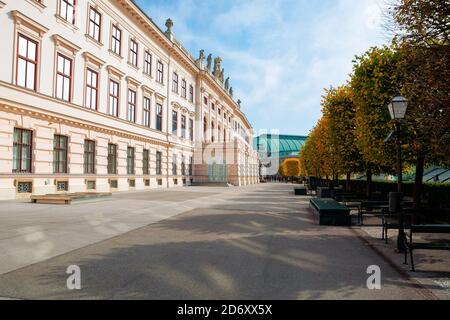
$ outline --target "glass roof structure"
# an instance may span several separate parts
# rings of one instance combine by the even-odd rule
[[[266,134],[254,138],[253,145],[255,150],[257,150],[259,154],[261,159],[274,158],[279,158],[281,159],[295,157],[299,157],[299,153],[307,138],[306,136],[282,135],[270,134]]]

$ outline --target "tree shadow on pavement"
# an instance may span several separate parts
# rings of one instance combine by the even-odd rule
[[[0,276],[0,296],[34,299],[403,299],[422,299],[415,288],[347,231],[341,228],[324,228],[303,222],[291,214],[282,214],[225,212],[218,209],[210,213],[196,211],[138,229],[114,238]],[[373,264],[380,265],[382,272],[382,290],[374,291],[366,289],[367,267]],[[66,267],[74,264],[81,268],[82,290],[69,291],[66,287]]]

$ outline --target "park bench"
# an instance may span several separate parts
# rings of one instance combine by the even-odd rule
[[[317,187],[317,197],[320,198],[332,198],[331,191],[332,190],[327,187]]]
[[[308,184],[306,185],[307,189],[307,194],[311,194],[311,195],[316,192],[317,188],[317,185],[313,184]]]
[[[348,226],[352,225],[351,224],[350,209],[343,205],[332,199],[327,199],[315,198],[310,200],[310,205],[319,215],[319,224],[322,225]]]
[[[363,225],[363,215],[367,213],[376,213],[383,214],[383,209],[385,209],[389,208],[389,202],[387,201],[362,201],[359,207],[358,214],[358,221],[360,225]]]
[[[106,192],[108,193],[92,192],[79,192],[77,193],[65,193],[57,194],[35,195],[31,195],[30,199],[32,203],[45,204],[63,204],[68,205],[73,203],[78,202],[93,200],[110,199],[113,193]]]
[[[400,226],[398,218],[398,213],[396,212],[391,212],[390,213],[389,208],[386,208],[382,209],[382,240],[385,240],[386,245],[388,242],[388,231],[391,230],[398,230]],[[412,217],[413,213],[409,210],[403,209],[404,221],[404,227],[405,229],[409,229],[412,221]]]
[[[297,196],[306,196],[307,194],[307,188],[305,187],[294,187],[294,194]]]
[[[425,224],[437,219],[444,219],[448,221],[448,219],[450,216],[450,209],[428,208],[419,208],[403,207],[404,223],[404,228],[409,229],[411,224]],[[388,230],[393,229],[399,229],[398,215],[399,214],[395,212],[391,212],[387,209],[383,209],[382,218],[382,240],[388,241]],[[413,202],[404,202],[403,205],[411,205]]]
[[[413,252],[415,250],[450,250],[450,239],[439,240],[435,241],[427,242],[414,242],[414,235],[419,234],[450,234],[450,225],[446,224],[437,224],[433,225],[430,224],[426,225],[411,225],[410,229],[409,240],[405,238],[405,245],[406,249],[404,255],[405,253],[405,265],[407,262],[408,251],[410,255],[411,267],[411,271],[415,271]]]
[[[333,199],[334,199],[339,202],[345,203],[346,202],[358,202],[367,201],[367,199],[366,195],[358,193],[346,192],[341,192],[339,193],[335,193]]]

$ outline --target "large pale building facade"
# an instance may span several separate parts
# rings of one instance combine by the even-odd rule
[[[197,59],[193,58],[172,35],[172,21],[167,20],[166,31],[160,30],[132,0],[0,0],[0,81],[0,200],[28,197],[32,194],[49,194],[61,192],[100,192],[140,190],[210,183],[226,183],[238,186],[258,183],[258,156],[251,144],[253,128],[241,110],[240,102],[235,102],[229,79],[225,79],[220,58],[205,57],[202,50]]]

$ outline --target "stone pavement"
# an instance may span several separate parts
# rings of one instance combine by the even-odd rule
[[[375,225],[381,222],[376,218],[372,218],[367,222],[373,226],[365,226],[361,228],[359,234],[366,240],[369,245],[386,259],[390,261],[400,272],[410,278],[411,280],[428,289],[440,299],[450,300],[450,252],[443,250],[415,250],[414,253],[416,272],[410,272],[409,255],[408,258],[408,264],[404,265],[404,255],[396,252],[398,230],[388,230],[388,243],[381,239],[381,227]],[[444,237],[448,238],[448,235],[420,235],[414,238],[419,241],[423,240],[427,241],[440,239]]]
[[[324,227],[318,225],[308,207],[308,197],[294,197],[291,185],[274,184],[239,188],[214,188],[196,187],[181,189],[114,194],[113,200],[67,206],[33,205],[28,203],[12,202],[0,203],[0,274],[0,296],[24,299],[436,299],[436,295],[408,277],[370,246],[357,228]],[[81,269],[82,289],[71,291],[66,286],[68,265],[78,265]],[[382,290],[368,290],[366,284],[368,276],[366,268],[375,264],[381,268]]]

